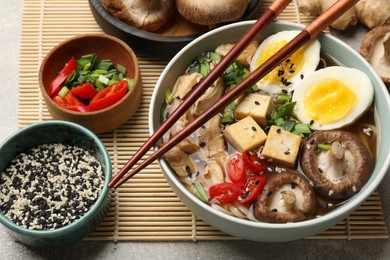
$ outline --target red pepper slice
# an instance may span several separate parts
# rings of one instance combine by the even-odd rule
[[[237,199],[241,194],[241,188],[237,185],[233,183],[222,183],[211,186],[209,190],[210,200],[221,204],[230,202]]]
[[[265,161],[259,158],[256,154],[252,154],[248,152],[244,152],[242,155],[242,158],[245,165],[249,168],[255,172],[259,173],[268,169],[268,163]]]
[[[264,174],[253,176],[249,178],[248,179],[244,187],[241,195],[238,199],[239,202],[243,204],[248,205],[252,204],[253,202],[263,190],[264,187],[266,183],[266,177],[267,176]]]
[[[227,164],[227,171],[231,181],[242,187],[244,186],[246,179],[246,173],[244,163],[241,154],[236,153],[228,159]]]
[[[71,92],[75,95],[83,99],[91,100],[98,92],[93,85],[88,82],[86,82],[72,89]]]
[[[50,91],[49,95],[52,97],[58,94],[62,87],[61,85],[66,79],[77,67],[76,61],[74,57],[73,56],[70,60],[59,73],[53,81],[51,82],[50,87]]]
[[[64,98],[63,98],[59,96],[58,95],[53,98],[54,103],[55,102],[62,107],[73,111],[86,112],[88,111],[88,107],[83,103],[75,96],[70,92],[68,92]]]
[[[126,94],[128,88],[128,84],[126,80],[122,80],[102,90],[96,94],[89,104],[89,111],[94,111],[103,109],[108,107],[114,104],[124,97]]]

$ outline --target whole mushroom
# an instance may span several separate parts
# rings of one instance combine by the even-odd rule
[[[286,170],[280,173],[276,171],[268,174],[267,181],[263,191],[256,200],[253,207],[254,214],[257,220],[272,223],[278,223],[297,222],[306,220],[314,213],[317,208],[317,202],[315,192],[306,178],[295,171],[286,169]]]
[[[390,88],[390,74],[389,76],[390,68],[390,25],[383,25],[374,28],[367,33],[364,37],[361,44],[360,50],[360,54],[370,63],[381,78],[387,87]]]
[[[178,12],[186,19],[196,24],[203,25],[213,25],[237,20],[242,17],[246,10],[249,4],[250,0],[227,0],[223,1],[207,0],[176,0],[176,4]]]
[[[154,32],[161,28],[169,19],[174,10],[174,0],[100,0],[103,6],[110,12],[119,19],[124,21],[130,25],[139,29],[147,31]]]
[[[344,200],[350,197],[359,191],[369,178],[373,168],[373,161],[367,149],[359,139],[352,134],[348,132],[340,130],[332,130],[328,131],[318,131],[313,134],[304,143],[300,161],[300,165],[304,173],[313,184],[317,194],[325,198],[339,200]],[[318,147],[326,146],[331,149],[323,149]]]

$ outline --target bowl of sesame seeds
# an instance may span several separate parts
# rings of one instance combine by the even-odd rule
[[[62,247],[79,242],[95,230],[103,220],[108,210],[110,195],[109,189],[107,185],[111,178],[111,164],[109,155],[104,145],[96,135],[85,127],[71,122],[55,120],[49,120],[32,124],[19,130],[3,142],[0,146],[0,151],[2,155],[0,159],[0,223],[4,225],[15,239],[27,245],[35,247]]]

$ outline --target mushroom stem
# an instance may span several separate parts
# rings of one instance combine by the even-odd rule
[[[341,142],[333,142],[331,146],[331,152],[335,158],[339,160],[343,159],[345,151],[345,150],[340,143]]]
[[[295,193],[291,191],[286,191],[282,193],[282,198],[284,202],[286,210],[289,211],[291,211],[293,208],[295,204],[296,198]]]
[[[390,32],[387,32],[383,39],[384,53],[383,62],[386,64],[390,64]]]

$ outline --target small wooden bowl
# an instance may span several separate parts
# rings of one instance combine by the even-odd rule
[[[103,34],[87,34],[74,37],[61,43],[51,50],[44,59],[39,70],[39,83],[47,108],[54,119],[64,120],[74,122],[84,126],[96,133],[102,133],[111,131],[128,121],[137,109],[140,103],[142,92],[142,81],[136,55],[128,45],[115,37]],[[133,78],[134,82],[132,89],[119,101],[115,104],[105,109],[91,112],[77,112],[65,109],[56,104],[49,95],[49,87],[51,82],[56,76],[58,72],[62,70],[64,66],[73,56],[77,59],[81,56],[96,52],[98,59],[110,59],[115,64],[120,64],[126,68],[127,72],[126,77]]]

